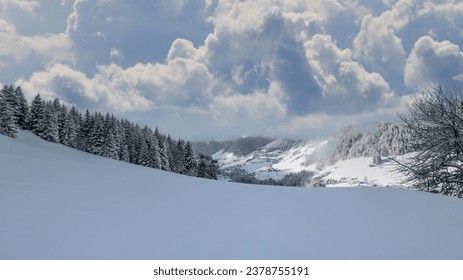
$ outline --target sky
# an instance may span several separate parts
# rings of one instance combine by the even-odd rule
[[[411,96],[424,90],[434,83],[452,86],[463,81],[463,1],[455,0],[250,0],[246,1],[224,0],[0,0],[0,83],[21,86],[29,101],[39,92],[44,99],[58,98],[65,103],[79,108],[109,112],[137,123],[157,127],[164,133],[193,140],[220,140],[246,136],[262,136],[309,139],[325,136],[347,125],[373,121],[397,121],[397,112],[402,112]]]

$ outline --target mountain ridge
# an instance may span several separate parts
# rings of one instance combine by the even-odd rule
[[[256,149],[248,148],[249,154],[240,149],[238,153],[226,147],[233,147],[233,141],[228,141],[220,149],[210,150],[216,152],[210,155],[219,162],[223,179],[232,181],[243,180],[243,176],[246,176],[246,182],[251,182],[254,177],[257,181],[269,179],[280,180],[287,175],[303,172],[311,172],[303,176],[316,177],[323,180],[328,180],[328,175],[333,172],[329,167],[333,167],[339,162],[354,159],[363,159],[362,164],[372,167],[368,159],[379,153],[379,158],[400,157],[412,151],[409,144],[413,140],[406,126],[400,123],[376,122],[360,125],[351,125],[344,128],[323,139],[303,141],[282,138],[274,139],[265,145],[260,142],[252,146]],[[387,169],[392,172],[392,162],[389,161]],[[247,142],[249,143],[258,138],[247,137]],[[329,182],[338,182],[347,180],[336,180],[330,177]],[[399,179],[393,184],[398,186],[402,185]],[[194,148],[198,143],[193,143]]]

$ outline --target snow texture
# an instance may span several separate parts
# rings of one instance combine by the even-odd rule
[[[29,132],[19,131],[17,140],[0,135],[0,259],[463,259],[463,214],[463,200],[427,193],[400,189],[382,188],[294,188],[245,185],[195,178],[129,164],[85,153],[57,144],[46,142]]]

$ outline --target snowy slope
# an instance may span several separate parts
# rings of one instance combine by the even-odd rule
[[[110,160],[73,150],[63,146],[42,141],[28,132],[21,132],[18,140],[0,136],[0,259],[463,259],[463,216],[454,213],[463,213],[463,200],[449,197],[400,189],[378,188],[293,188],[244,185],[187,177]]]
[[[222,150],[212,155],[218,161],[225,176],[232,177],[237,173],[247,173],[260,180],[270,179],[280,180],[287,174],[305,171],[313,172],[317,178],[321,178],[328,186],[353,185],[368,185],[405,187],[402,176],[394,172],[395,166],[389,157],[401,160],[408,152],[406,143],[410,140],[405,127],[401,124],[379,123],[372,123],[363,125],[347,127],[324,139],[316,141],[297,141],[286,139],[278,139],[245,155],[241,155],[228,151]],[[372,156],[375,149],[388,157],[384,157],[384,163],[376,166],[371,166]]]
[[[359,186],[408,187],[402,174],[398,173],[396,170],[397,166],[393,161],[386,159],[379,165],[373,166],[371,165],[372,159],[371,157],[363,157],[361,158],[357,158],[339,161],[332,165],[327,166],[320,171],[320,174],[326,174],[324,178],[328,185],[333,187],[358,185]],[[399,159],[402,157],[394,157]]]
[[[228,152],[220,151],[212,156],[218,160],[222,170],[237,168],[242,169],[249,173],[253,173],[257,179],[263,179],[272,178],[277,180],[283,178],[286,174],[298,172],[304,170],[315,170],[316,165],[306,164],[308,156],[321,149],[326,143],[326,141],[315,141],[305,142],[286,139],[277,139],[253,152],[245,156],[241,156]]]

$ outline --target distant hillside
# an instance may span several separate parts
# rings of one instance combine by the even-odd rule
[[[332,172],[324,169],[330,166],[334,166],[338,161],[360,158],[371,158],[375,153],[379,153],[380,157],[401,156],[412,151],[410,147],[411,137],[407,129],[403,124],[393,123],[372,123],[364,125],[353,125],[345,128],[324,139],[316,141],[299,141],[288,139],[277,139],[273,140],[266,138],[245,138],[230,142],[203,144],[201,152],[209,150],[209,154],[216,152],[211,156],[219,161],[222,175],[229,180],[250,183],[261,182],[267,184],[285,184],[289,182],[293,185],[314,185],[312,181],[304,177],[316,177],[322,179]],[[399,184],[399,180],[381,180],[385,185]],[[393,166],[388,164],[387,172],[392,172]],[[342,181],[331,178],[330,182],[338,183]],[[368,159],[356,162],[366,163],[368,169]],[[291,174],[296,174],[290,181],[287,176]],[[383,168],[381,178],[387,170]],[[271,182],[267,179],[277,180]],[[306,172],[302,174],[295,173]]]
[[[406,154],[412,151],[410,145],[412,138],[406,126],[401,123],[375,123],[368,126],[359,126],[351,125],[329,137],[329,147],[332,148],[329,155],[332,159],[336,160],[372,156],[377,151],[384,156],[394,156]]]
[[[200,142],[196,142],[192,143],[193,149],[196,153],[201,153],[207,155],[212,155],[220,151],[227,153],[232,153],[238,156],[243,156],[248,154],[266,145],[275,139],[264,137],[245,137],[232,141],[220,141]]]

